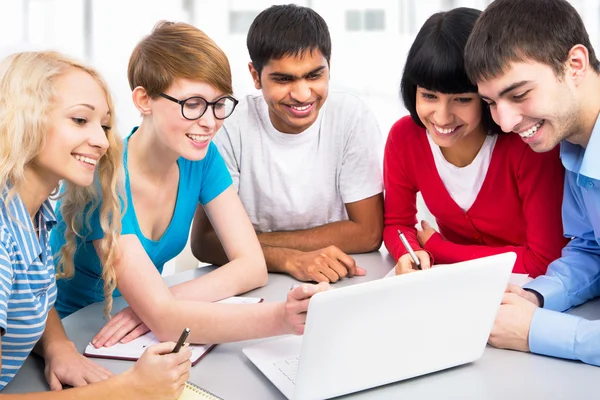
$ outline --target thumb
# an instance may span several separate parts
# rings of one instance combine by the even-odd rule
[[[512,304],[516,303],[519,296],[513,293],[506,293],[503,295],[502,304]]]
[[[430,225],[426,220],[422,220],[421,222],[421,226],[423,230],[424,230],[430,227]]]
[[[50,371],[48,374],[47,379],[48,382],[51,390],[54,391],[62,390],[62,384],[58,378],[54,373]]]
[[[168,342],[164,342],[153,345],[147,348],[146,352],[149,354],[158,355],[162,355],[167,354],[172,352],[176,344],[177,343],[170,341],[166,341]]]

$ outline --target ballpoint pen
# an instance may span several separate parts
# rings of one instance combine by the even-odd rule
[[[421,270],[421,264],[419,259],[409,244],[407,239],[406,238],[400,230],[398,230],[398,234],[401,241],[407,251],[410,255],[413,261],[416,265],[419,270]]]

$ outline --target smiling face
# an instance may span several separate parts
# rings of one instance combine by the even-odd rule
[[[579,117],[579,106],[573,85],[566,75],[560,79],[551,67],[534,61],[511,63],[504,74],[496,78],[478,82],[479,93],[490,106],[492,117],[504,132],[516,132],[535,152],[545,152],[552,149],[563,140],[568,140],[578,135],[581,130],[581,121]]]
[[[163,97],[158,97],[151,101],[151,113],[156,130],[160,133],[158,138],[164,146],[180,156],[192,161],[201,160],[206,156],[210,142],[224,121],[214,118],[213,108],[210,106],[198,120],[187,120],[182,114],[181,105]],[[217,100],[226,95],[208,83],[179,78],[174,80],[170,87],[164,93],[178,100],[184,100],[198,95],[210,102]],[[189,107],[194,107],[198,104],[185,104]]]
[[[110,113],[105,92],[97,81],[85,71],[73,68],[56,79],[54,85],[54,91],[57,95],[47,116],[49,123],[45,145],[39,154],[35,157],[30,166],[43,182],[51,182],[57,185],[59,180],[65,179],[73,184],[81,186],[89,186],[93,181],[97,163],[106,152],[109,145],[106,134],[109,129]]]
[[[327,60],[319,50],[305,52],[297,56],[287,56],[277,60],[272,59],[263,67],[260,77],[250,62],[249,66],[256,88],[262,90],[263,96],[268,106],[270,118],[273,125],[279,132],[294,134],[301,133],[309,127],[316,121],[319,111],[327,98],[329,85],[329,68]]]
[[[425,89],[417,86],[416,101],[416,111],[421,121],[429,132],[435,144],[443,148],[449,148],[461,143],[475,135],[479,136],[487,134],[482,125],[482,105],[479,97],[476,93],[446,94]]]

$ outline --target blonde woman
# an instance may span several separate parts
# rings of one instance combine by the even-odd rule
[[[212,303],[218,300],[267,284],[266,264],[255,232],[235,190],[225,163],[211,140],[226,119],[234,110],[237,102],[232,96],[231,72],[227,58],[221,49],[199,29],[184,23],[161,22],[136,46],[129,60],[128,76],[134,104],[141,115],[142,121],[125,140],[124,162],[126,177],[127,210],[122,220],[122,234],[119,240],[120,258],[115,265],[118,289],[130,306],[115,316],[91,342],[97,346],[110,346],[127,336],[126,341],[150,329],[162,340],[176,340],[184,326],[191,328],[190,341],[198,343],[219,343],[292,333],[302,333],[309,297],[327,286],[303,285],[287,294],[287,302],[241,305]],[[221,241],[230,261],[216,270],[199,278],[168,288],[160,277],[164,263],[176,256],[185,246],[194,213],[199,203],[203,206]],[[103,234],[97,219],[91,218],[91,232],[83,237],[75,255],[75,274],[73,279],[61,281],[57,308],[62,316],[106,297],[101,289],[107,264],[98,255],[106,254],[99,241]],[[58,229],[52,236],[52,247],[60,248],[65,239]]]
[[[67,242],[57,276],[66,277],[73,275],[73,254],[75,237],[85,224],[84,206],[89,203],[86,213],[92,212],[99,196],[103,198],[99,213],[105,235],[98,245],[103,249],[107,292],[111,292],[116,283],[114,269],[120,220],[109,216],[119,216],[121,207],[117,191],[122,171],[120,158],[123,147],[111,127],[114,123],[113,105],[105,83],[94,70],[54,52],[31,52],[12,55],[3,62],[0,72],[0,292],[1,367],[0,390],[7,385],[33,350],[46,360],[45,376],[52,390],[60,390],[64,384],[77,387],[64,393],[32,393],[24,395],[6,395],[2,398],[52,399],[69,398],[93,399],[120,398],[176,398],[189,375],[189,351],[176,354],[160,355],[172,351],[173,342],[151,348],[130,371],[110,379],[112,373],[81,356],[67,338],[54,306],[56,297],[55,270],[48,232],[57,223],[48,197],[65,181],[63,212],[66,224]]]

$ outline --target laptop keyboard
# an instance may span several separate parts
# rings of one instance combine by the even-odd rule
[[[280,370],[294,385],[295,383],[298,367],[299,357],[294,357],[288,359],[279,361],[274,363],[274,366]]]

